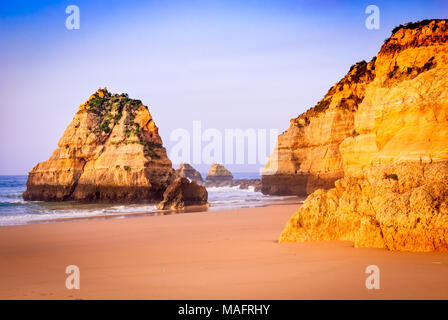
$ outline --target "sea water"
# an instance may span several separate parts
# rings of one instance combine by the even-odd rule
[[[0,176],[0,226],[30,224],[28,223],[50,222],[63,221],[68,219],[99,218],[121,218],[139,215],[156,215],[165,213],[166,211],[157,210],[155,205],[143,204],[86,204],[74,202],[54,202],[24,201],[22,195],[26,188],[26,184],[27,176],[23,175],[17,176]],[[209,211],[240,208],[246,208],[285,203],[300,203],[302,199],[295,197],[283,197],[263,195],[261,192],[256,192],[252,186],[247,189],[241,189],[237,186],[233,187],[213,187],[207,188],[208,194],[208,200],[210,204]],[[240,173],[234,178],[243,179],[252,179],[259,178],[258,174],[248,173]]]

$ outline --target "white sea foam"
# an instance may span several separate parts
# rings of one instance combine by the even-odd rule
[[[55,221],[67,219],[96,218],[106,217],[119,215],[124,217],[127,215],[142,213],[155,213],[157,210],[155,205],[124,205],[94,209],[54,209],[56,208],[47,209],[46,207],[52,204],[23,202],[31,206],[35,207],[28,210],[20,210],[23,212],[7,215],[0,214],[0,226],[15,225],[19,225],[45,221]],[[76,207],[76,205],[72,205],[72,207]],[[78,205],[82,207],[86,205]]]
[[[22,194],[25,190],[26,177],[16,176],[0,177],[0,226],[19,225],[41,222],[56,221],[62,221],[68,219],[109,218],[123,218],[130,215],[149,214],[155,214],[160,211],[157,210],[155,205],[139,204],[132,205],[124,204],[119,205],[95,204],[83,204],[71,202],[53,203],[23,201]],[[273,204],[280,203],[292,198],[297,202],[297,197],[268,196],[254,190],[254,186],[249,186],[248,189],[240,189],[238,185],[231,187],[211,187],[207,188],[208,194],[208,200],[210,204],[210,210],[217,210],[263,206]]]
[[[263,195],[260,191],[255,191],[253,186],[251,186],[247,189],[240,189],[239,186],[225,186],[223,187],[211,187],[207,188],[209,199],[210,207],[212,210],[227,209],[238,208],[255,207],[264,206],[281,202],[290,199],[296,199],[296,197],[274,196]]]

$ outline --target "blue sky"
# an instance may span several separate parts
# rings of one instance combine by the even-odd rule
[[[290,118],[295,117],[315,104],[333,84],[343,77],[353,63],[373,58],[395,25],[427,18],[447,18],[448,1],[171,1],[4,1],[0,2],[0,66],[2,73],[0,80],[0,150],[0,174],[26,174],[38,162],[47,160],[78,107],[99,87],[106,87],[113,92],[127,92],[130,97],[140,99],[149,106],[168,152],[174,143],[169,140],[170,132],[178,128],[192,129],[192,121],[201,120],[203,128],[277,129],[281,132],[288,127]],[[365,26],[365,7],[375,3],[380,9],[380,30],[368,30]],[[79,6],[81,29],[67,31],[65,7],[72,4]],[[253,166],[242,165],[230,169],[239,171],[258,170]]]

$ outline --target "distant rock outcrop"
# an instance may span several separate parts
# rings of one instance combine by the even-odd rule
[[[81,105],[73,120],[68,126],[59,142],[58,147],[47,161],[37,164],[29,174],[27,184],[27,189],[23,195],[24,200],[57,201],[74,200],[92,202],[160,202],[167,187],[175,179],[175,172],[163,146],[158,130],[147,107],[139,100],[130,99],[126,94],[111,94],[105,89],[100,89]]]
[[[256,192],[260,192],[261,190],[261,180],[259,179],[236,179],[232,180],[232,186],[239,186],[240,189],[244,189],[245,190],[249,189],[249,187],[253,187],[253,190]]]
[[[185,177],[191,180],[195,180],[198,182],[202,182],[203,180],[201,174],[196,170],[189,164],[187,163],[182,163],[176,171],[177,174],[182,177]]]
[[[230,171],[227,170],[223,165],[217,164],[213,164],[210,168],[208,174],[206,178],[207,181],[216,182],[228,182],[232,181],[233,177],[233,176]]]
[[[163,199],[160,203],[157,208],[161,210],[167,210],[165,209],[175,210],[184,209],[189,206],[207,206],[208,193],[205,187],[199,185],[194,181],[190,182],[187,178],[183,177],[177,177],[174,181],[166,190],[164,194]]]
[[[272,155],[263,178],[263,191],[269,193],[308,193],[319,187],[331,190],[318,190],[311,194],[302,206],[291,219],[280,237],[280,241],[351,240],[359,247],[377,247],[398,250],[417,251],[448,250],[448,20],[427,20],[395,28],[391,38],[386,40],[377,57],[368,63],[357,64],[350,70],[348,75],[331,89],[324,100],[329,103],[320,104],[291,122],[291,127],[278,139],[277,156]],[[278,185],[282,178],[296,181],[299,177],[303,178],[300,185],[292,189]]]

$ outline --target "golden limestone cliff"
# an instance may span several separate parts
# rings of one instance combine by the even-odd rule
[[[376,247],[394,250],[419,251],[448,250],[448,20],[426,20],[397,27],[390,38],[386,40],[377,57],[367,64],[367,69],[371,70],[362,92],[363,96],[349,116],[331,102],[323,111],[313,109],[291,122],[291,127],[279,138],[277,163],[281,173],[290,173],[294,164],[298,173],[314,174],[320,177],[337,172],[341,177],[329,191],[319,189],[309,196],[302,207],[294,214],[280,237],[280,241],[339,240],[353,240],[356,247]],[[316,128],[313,145],[307,144],[313,124]],[[310,181],[317,179],[308,177],[305,181],[307,191],[311,191],[320,184],[310,186]],[[340,91],[350,88],[351,84],[346,84]],[[267,168],[273,167],[272,162]]]
[[[73,120],[66,129],[58,144],[58,147],[47,161],[37,164],[29,174],[26,191],[22,197],[26,200],[59,201],[74,200],[86,201],[125,202],[153,202],[160,201],[166,188],[176,175],[168,158],[157,128],[147,107],[139,100],[129,99],[127,95],[110,94],[106,89],[100,89],[81,105]]]
[[[385,165],[374,165],[360,177],[347,176],[335,182],[336,187],[327,191],[319,189],[309,196],[303,205],[288,222],[280,237],[280,242],[297,241],[336,240],[346,240],[354,242],[355,247],[367,247],[386,248],[390,250],[419,251],[448,250],[448,162],[441,161],[430,163],[410,162]]]
[[[292,195],[306,195],[319,188],[327,189],[334,186],[334,181],[342,177],[347,170],[370,164],[374,156],[379,160],[396,161],[399,152],[410,159],[419,159],[420,155],[430,157],[438,157],[432,150],[438,150],[443,142],[443,133],[426,144],[424,139],[418,140],[421,146],[415,141],[408,145],[408,151],[402,145],[402,136],[410,139],[415,126],[419,126],[419,136],[424,130],[428,133],[435,129],[446,130],[443,123],[438,123],[438,119],[422,124],[421,114],[431,115],[431,108],[423,108],[428,100],[437,110],[437,103],[443,102],[446,97],[443,85],[446,61],[446,20],[433,20],[414,24],[396,30],[383,46],[379,54],[368,63],[360,62],[354,65],[343,79],[334,85],[317,105],[297,118],[291,120],[289,129],[278,137],[278,142],[263,172],[262,181],[262,191],[267,194]],[[443,110],[437,114],[443,118]]]
[[[355,112],[364,98],[366,89],[374,77],[375,59],[368,63],[362,61],[352,66],[346,76],[329,90],[323,99],[313,108],[298,117],[290,121],[290,127],[278,137],[277,144],[274,151],[270,156],[267,164],[263,171],[262,180],[262,190],[265,194],[288,195],[306,195],[318,188],[328,188],[332,186],[335,180],[343,176],[343,164],[339,147],[342,141],[353,135]]]

